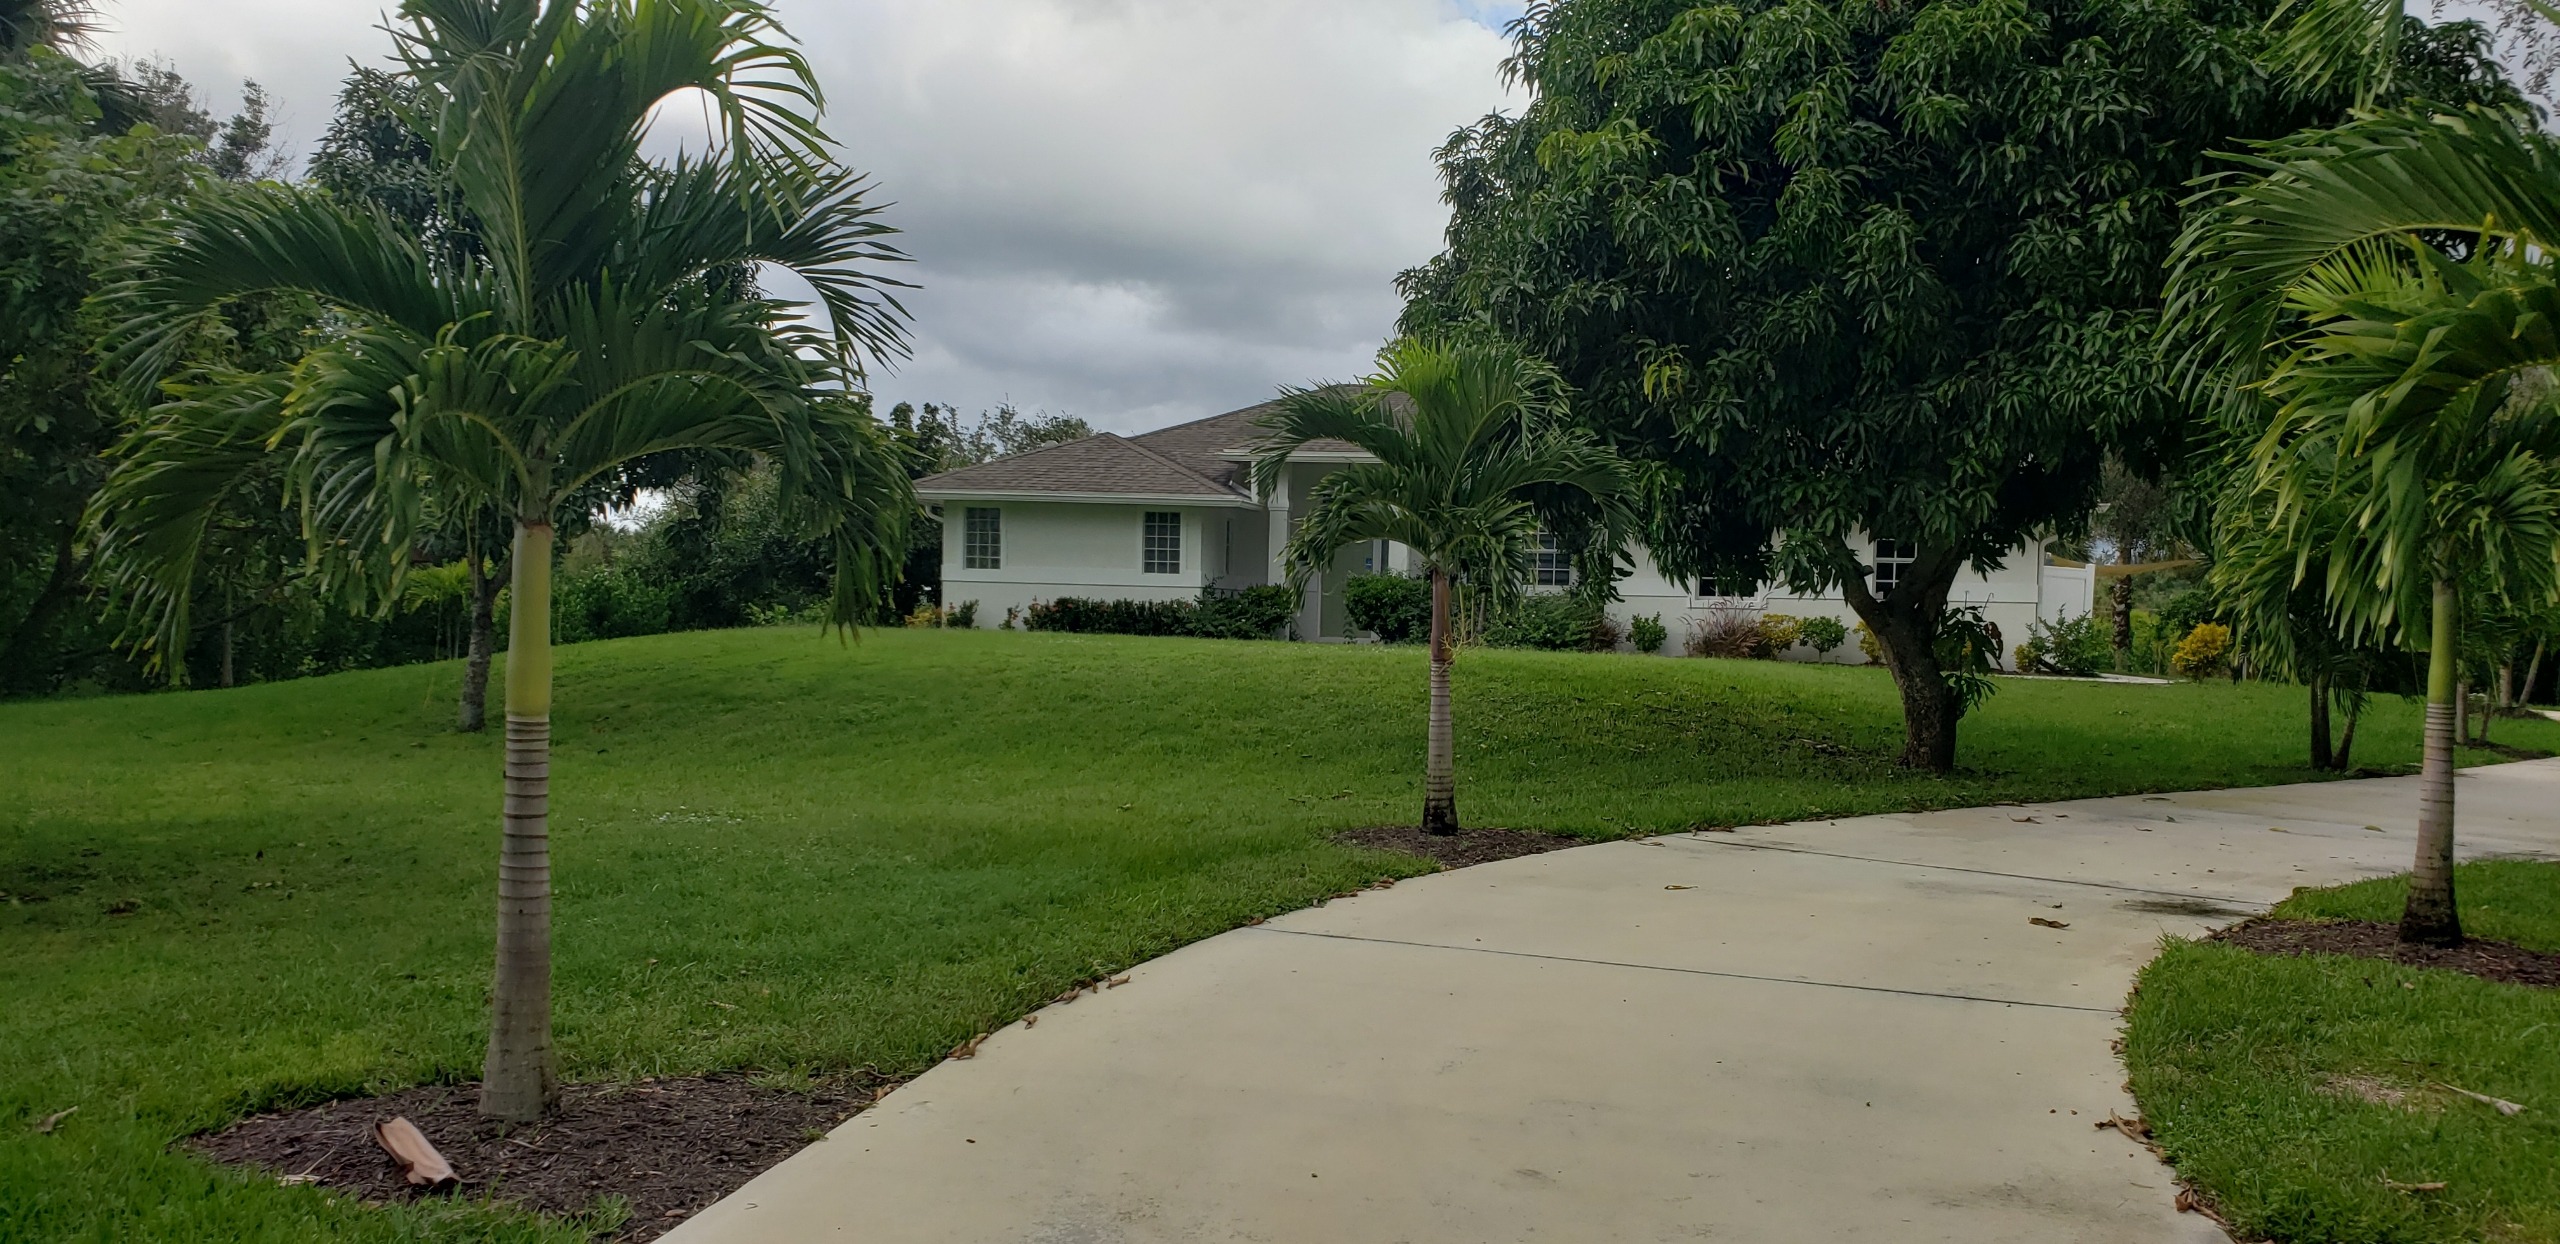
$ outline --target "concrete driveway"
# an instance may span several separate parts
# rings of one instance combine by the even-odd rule
[[[2129,981],[2163,936],[2189,936],[2260,909],[2295,887],[2405,870],[2413,844],[2414,781],[2393,779],[1846,819],[1604,844],[1438,874],[1212,938],[1136,968],[1128,985],[1050,1008],[990,1038],[974,1060],[946,1062],[666,1237],[674,1244],[793,1241],[1109,1244],[1140,1241],[2015,1241],[2020,1243],[2222,1241],[2209,1221],[2174,1210],[2171,1172],[2098,1120],[2133,1109],[2110,1045]],[[2560,761],[2465,771],[2458,796],[2467,852],[2560,854]]]

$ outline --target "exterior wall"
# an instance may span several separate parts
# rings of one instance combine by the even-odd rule
[[[1179,507],[1075,502],[943,502],[943,600],[948,605],[976,599],[980,626],[999,626],[1008,611],[1064,596],[1140,599],[1191,599],[1205,586],[1232,589],[1287,581],[1281,556],[1291,524],[1315,482],[1333,466],[1295,463],[1268,508],[1210,506],[1178,509],[1184,516],[1183,564],[1178,575],[1142,572],[1142,514]],[[2050,564],[2040,541],[2017,552],[1997,571],[1960,577],[1950,602],[1978,606],[1999,629],[2005,650],[2028,637],[2030,622],[2085,615],[2094,604],[2094,569]],[[1671,633],[1665,650],[1677,653],[1701,621],[1718,608],[1836,619],[1853,632],[1859,621],[1839,595],[1799,596],[1773,585],[1753,597],[1696,598],[1688,586],[1668,580],[1642,554],[1609,611],[1623,625],[1638,616],[1660,616]],[[1377,561],[1375,546],[1355,545],[1339,553],[1326,573],[1309,586],[1295,626],[1301,639],[1340,640],[1351,634],[1341,601],[1345,583]],[[988,505],[1003,511],[1002,569],[964,569],[965,510]],[[1820,659],[1857,665],[1866,659],[1853,638]],[[1411,550],[1389,543],[1384,568],[1412,572]],[[1788,655],[1793,659],[1818,659],[1801,645]],[[1873,545],[1861,542],[1860,554],[1871,558]]]
[[[1660,616],[1671,633],[1665,650],[1674,652],[1714,609],[1730,609],[1798,617],[1828,616],[1853,632],[1851,639],[1824,656],[1801,644],[1787,655],[1792,659],[1864,664],[1866,659],[1853,634],[1861,621],[1838,592],[1817,596],[1793,595],[1781,585],[1765,585],[1761,594],[1748,597],[1697,598],[1688,587],[1666,579],[1645,557],[1638,555],[1636,572],[1618,585],[1622,599],[1609,607],[1612,615],[1622,626],[1638,616]],[[1950,594],[1950,605],[1975,605],[1999,631],[2003,646],[2002,665],[2010,665],[2008,651],[2028,637],[2030,625],[2039,618],[2049,621],[2086,614],[2092,606],[2093,571],[2086,567],[2047,566],[2044,547],[2039,541],[2015,553],[1997,571],[1961,574]],[[1862,540],[1857,546],[1861,559],[1872,559],[1873,543]]]
[[[976,599],[980,627],[999,626],[1009,610],[1026,610],[1031,603],[1067,596],[1155,600],[1196,598],[1203,586],[1217,580],[1228,555],[1225,523],[1261,520],[1257,512],[1221,507],[1178,509],[1183,515],[1182,570],[1174,575],[1142,571],[1143,514],[1177,508],[1166,506],[1041,502],[948,502],[943,503],[943,602],[949,606]],[[965,510],[990,506],[1003,512],[1001,568],[991,570],[964,567]]]

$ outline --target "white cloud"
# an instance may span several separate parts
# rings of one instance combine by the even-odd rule
[[[804,45],[830,93],[827,121],[854,166],[873,172],[916,261],[899,274],[923,286],[904,298],[916,318],[916,357],[874,382],[883,397],[1072,411],[1108,428],[1133,431],[1261,400],[1278,384],[1348,376],[1365,367],[1396,315],[1392,275],[1435,251],[1444,217],[1429,153],[1455,127],[1509,101],[1497,78],[1505,46],[1496,28],[1518,5],[1447,0],[904,0],[857,3],[781,0],[776,8]],[[164,55],[223,101],[254,76],[284,104],[285,139],[307,152],[348,59],[380,60],[388,45],[370,0],[122,0],[112,51]]]

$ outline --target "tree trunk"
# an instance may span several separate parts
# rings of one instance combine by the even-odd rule
[[[2519,705],[2529,705],[2539,678],[2547,641],[2537,640],[2524,683],[2518,698]]]
[[[494,567],[486,565],[476,551],[468,556],[470,603],[466,661],[458,709],[458,730],[478,733],[485,728],[485,700],[494,647],[494,603],[499,581]]]
[[[220,686],[224,688],[235,687],[234,640],[235,621],[227,619],[222,623],[221,636]]]
[[[2454,685],[2453,697],[2454,709],[2454,725],[2453,736],[2457,745],[2468,745],[2471,741],[2472,733],[2468,699],[2470,690],[2467,679],[2457,679]]]
[[[6,646],[0,648],[0,688],[35,690],[49,689],[54,673],[37,674],[32,668],[37,645],[62,612],[78,594],[78,585],[85,573],[85,559],[78,555],[74,528],[66,526],[57,531],[52,567],[46,582],[9,634]]]
[[[2324,675],[2314,675],[2310,680],[2310,712],[2309,731],[2311,763],[2315,770],[2327,771],[2336,767],[2331,744],[2331,720],[2329,696],[2329,678]]]
[[[1863,574],[1843,579],[1843,597],[1877,640],[1899,691],[1906,722],[1905,749],[1899,762],[1905,767],[1943,774],[1954,769],[1960,705],[1947,683],[1936,652],[1936,629],[1961,560],[1924,547],[1917,559],[1903,568],[1904,578],[1883,598],[1870,593]]]
[[[2455,801],[2454,774],[2457,598],[2453,579],[2440,571],[2434,589],[2417,847],[2400,928],[2402,942],[2438,945],[2458,945],[2463,939],[2455,903],[2454,862]]]
[[[504,1121],[525,1122],[540,1118],[552,1101],[556,1076],[550,1017],[550,874],[547,837],[551,678],[550,612],[553,530],[549,522],[518,522],[512,558],[510,644],[506,666],[504,796],[493,1009],[479,1112]]]
[[[2351,771],[2351,756],[2357,725],[2360,719],[2360,709],[2355,701],[2351,700],[2348,708],[2344,727],[2340,734],[2334,757],[2334,766],[2337,771],[2343,773]]]
[[[1430,834],[1455,835],[1460,829],[1454,805],[1454,744],[1450,692],[1450,584],[1446,570],[1436,567],[1431,570],[1432,597],[1429,650],[1429,712],[1423,828]]]
[[[2109,589],[2113,611],[2113,645],[2116,672],[2129,672],[2133,633],[2133,582],[2130,573],[2118,577]],[[2120,563],[2129,565],[2131,560],[2130,546],[2120,549]]]

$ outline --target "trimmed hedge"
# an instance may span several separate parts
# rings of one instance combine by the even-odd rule
[[[1197,600],[1105,600],[1071,597],[1031,603],[1024,617],[1025,630],[1240,639],[1269,639],[1283,637],[1299,605],[1296,594],[1283,585],[1261,585],[1233,593],[1204,592]]]

